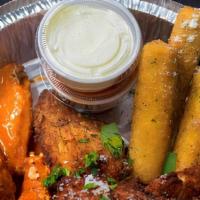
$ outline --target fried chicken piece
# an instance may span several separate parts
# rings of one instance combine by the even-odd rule
[[[105,175],[95,177],[90,174],[88,175],[87,173],[81,176],[81,178],[69,177],[63,177],[57,185],[57,194],[53,196],[53,199],[63,200],[68,199],[68,200],[77,199],[83,199],[99,200],[102,195],[110,199],[115,200],[190,200],[196,200],[200,199],[200,166],[196,166],[198,167],[189,168],[177,173],[174,172],[167,175],[163,175],[158,178],[154,180],[148,185],[142,184],[139,180],[132,177],[127,178],[120,182],[119,182],[114,190],[109,189],[107,186],[109,186]],[[87,181],[90,180],[90,182],[102,186],[92,189],[84,190],[84,185],[89,182]]]
[[[15,200],[15,197],[16,187],[14,183],[11,175],[7,169],[6,165],[5,167],[5,162],[3,153],[0,150],[0,199],[3,200]]]
[[[175,198],[178,196],[182,188],[182,184],[181,180],[179,180],[176,173],[172,173],[168,175],[164,175],[152,181],[145,189],[145,190],[147,193],[151,193],[152,195],[157,197],[161,196]]]
[[[3,200],[14,200],[15,198],[15,194],[16,188],[11,176],[9,172],[5,167],[1,165],[1,162],[0,164],[0,199]]]
[[[32,152],[29,157],[25,159],[25,174],[24,178],[23,185],[22,193],[19,199],[20,200],[49,200],[50,198],[49,193],[48,195],[48,190],[43,186],[42,181],[48,176],[49,172],[49,168],[44,164],[43,155],[43,154],[38,155],[40,156],[35,156]]]
[[[139,182],[139,181],[134,178],[131,177],[131,178],[126,179],[122,181],[112,193],[112,199],[117,200],[128,200],[132,199],[137,200],[150,200],[150,198],[146,193],[145,195],[144,190],[145,186]]]
[[[35,109],[34,114],[34,123],[35,137],[36,143],[41,149],[44,154],[45,154],[47,162],[50,162],[51,166],[58,164],[68,168],[72,172],[79,168],[84,166],[83,160],[85,155],[91,152],[95,152],[104,158],[101,167],[104,173],[111,177],[116,178],[120,176],[120,173],[124,173],[122,169],[124,166],[121,158],[119,159],[114,158],[109,151],[106,150],[103,145],[100,138],[100,130],[102,123],[84,117],[72,110],[71,108],[67,107],[54,97],[51,93],[46,90],[41,95]]]
[[[70,177],[65,177],[61,179],[57,186],[57,191],[58,191],[56,195],[53,195],[53,199],[60,200],[65,200],[65,199],[69,200],[82,199],[99,200],[102,196],[106,197],[110,197],[110,189],[108,184],[104,177],[93,177],[93,175],[89,174],[91,175],[83,175],[85,176],[80,178]],[[93,183],[97,186],[94,188],[88,189],[84,189],[84,185],[88,184],[86,183]]]
[[[9,168],[18,172],[22,170],[25,157],[26,157],[28,141],[30,134],[32,118],[31,103],[30,83],[24,71],[23,72],[23,67],[14,64],[10,64],[0,68],[0,111],[1,115],[0,120],[0,148],[4,153],[7,159],[8,164]]]
[[[189,168],[177,173],[172,173],[168,175],[161,176],[161,177],[156,179],[149,184],[145,189],[146,192],[151,194],[156,197],[166,197],[164,198],[183,200],[196,199],[200,198],[200,166],[196,166],[196,167]]]
[[[112,199],[127,200],[131,199],[138,200],[190,200],[188,199],[195,200],[200,199],[200,165],[195,167],[189,168],[179,172],[174,172],[167,175],[163,175],[158,178],[154,180],[148,185],[146,186],[142,184],[137,180],[132,177],[124,180],[118,184],[118,187],[112,193]]]

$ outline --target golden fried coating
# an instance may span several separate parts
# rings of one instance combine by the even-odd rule
[[[195,8],[189,7],[182,7],[179,12],[169,40],[169,45],[176,49],[177,53],[178,69],[179,69],[178,73],[180,74],[179,79],[179,84],[180,90],[179,95],[180,101],[179,105],[181,111],[182,110],[184,106],[184,102],[189,90],[190,82],[191,81],[193,72],[195,68],[198,64],[200,57],[200,10]]]
[[[43,156],[41,153],[39,156],[35,156],[35,155],[31,153],[29,157],[25,159],[25,167],[24,165],[25,170],[25,174],[23,184],[22,193],[19,199],[20,200],[50,200],[50,197],[48,193],[48,190],[43,186],[42,181],[48,176],[49,172],[49,168],[44,164]]]
[[[179,131],[174,150],[177,156],[176,169],[177,170],[179,171],[189,167],[191,167],[195,165],[200,164],[200,156],[199,158],[200,152],[200,73],[199,66],[193,76],[191,91],[187,101],[184,115],[182,119]]]
[[[105,163],[102,167],[105,173],[112,177],[118,177],[122,171],[123,164],[121,159],[116,159],[112,156],[110,152],[105,149],[101,141],[100,136],[100,130],[102,123],[86,118],[75,112],[71,108],[67,107],[58,100],[48,91],[44,91],[41,95],[34,111],[34,121],[35,139],[38,146],[39,146],[46,157],[46,161],[52,165],[59,164],[67,168],[71,171],[75,171],[84,164],[83,159],[85,155],[91,152],[97,152],[101,157],[103,156]],[[87,142],[81,142],[81,140],[85,141]]]
[[[155,40],[145,45],[142,52],[139,68],[138,81],[136,87],[132,125],[132,131],[129,151],[130,157],[134,160],[133,165],[135,176],[139,178],[142,182],[147,183],[160,175],[162,170],[164,161],[168,150],[172,134],[172,124],[175,107],[176,97],[177,72],[176,55],[171,47],[167,44],[159,40]]]
[[[30,135],[30,131],[32,119],[31,102],[30,83],[24,71],[22,66],[18,66],[14,64],[10,64],[0,68],[0,111],[1,115],[0,120],[0,148],[4,153],[7,159],[8,165],[12,170],[16,170],[17,172],[21,172],[26,155],[27,151],[28,141]]]

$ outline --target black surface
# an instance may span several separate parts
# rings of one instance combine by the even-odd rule
[[[195,6],[196,7],[200,7],[200,0],[176,0],[177,2],[187,5]],[[10,0],[0,0],[0,5],[5,3],[9,1]],[[164,0],[159,0],[162,1]]]
[[[200,7],[200,1],[198,0],[175,0],[178,2],[183,4],[192,6],[196,7]]]
[[[0,5],[1,5],[9,1],[10,0],[0,0]]]

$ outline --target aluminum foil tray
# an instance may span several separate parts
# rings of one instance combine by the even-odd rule
[[[24,64],[27,74],[31,80],[36,80],[36,77],[40,76],[40,66],[36,58],[35,47],[35,35],[39,24],[45,12],[54,5],[62,0],[14,0],[0,7],[0,66],[10,63],[15,62],[20,64]],[[144,42],[150,41],[154,39],[160,39],[167,41],[169,36],[178,11],[183,6],[170,0],[116,0],[128,8],[129,8],[138,21],[142,32]],[[93,115],[93,117],[97,118],[106,122],[117,122],[124,138],[129,139],[132,112],[131,110],[133,99],[133,91],[130,94],[126,96],[122,102],[115,108],[100,114]],[[34,106],[40,93],[40,92],[46,88],[50,89],[51,88],[47,83],[45,84],[37,78],[37,81],[33,81],[32,86],[33,104]]]

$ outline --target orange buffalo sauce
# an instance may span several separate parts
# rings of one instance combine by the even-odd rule
[[[7,158],[8,166],[13,170],[20,172],[22,170],[27,151],[28,141],[30,134],[30,130],[32,118],[31,106],[31,102],[30,83],[24,71],[22,66],[18,66],[14,64],[10,64],[0,68],[0,148],[3,152]]]
[[[50,171],[47,165],[44,164],[44,159],[43,154],[37,155],[39,156],[34,155],[34,153],[30,153],[30,155],[27,159],[26,157],[24,168],[25,166],[25,174],[23,183],[22,192],[20,197],[19,200],[50,200],[50,196],[49,196],[47,188],[44,187],[42,183],[43,180],[48,176]]]

